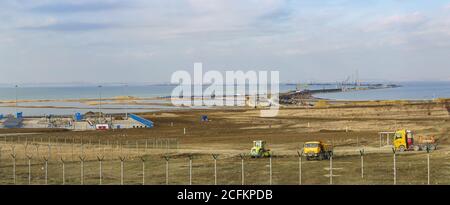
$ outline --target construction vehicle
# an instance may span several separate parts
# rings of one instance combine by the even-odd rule
[[[305,142],[303,148],[303,153],[307,160],[319,160],[330,159],[333,153],[333,147],[320,141],[312,141],[308,142]]]
[[[395,150],[400,152],[407,151],[412,151],[410,150],[419,151],[421,150],[426,151],[432,151],[436,149],[436,141],[434,137],[435,136],[419,136],[415,137],[413,131],[405,129],[403,129],[395,132],[394,138],[393,141],[394,148]]]
[[[253,141],[253,146],[250,152],[250,156],[253,158],[269,157],[271,156],[271,152],[269,148],[268,150],[266,147],[266,142],[262,140],[256,140],[258,141]]]

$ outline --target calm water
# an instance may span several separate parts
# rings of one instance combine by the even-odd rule
[[[10,100],[14,101],[16,97],[16,91],[18,100],[27,100],[36,99],[40,100],[49,99],[78,99],[82,98],[99,99],[101,94],[102,99],[120,96],[149,97],[171,96],[172,90],[177,86],[171,85],[147,85],[133,86],[129,86],[104,86],[100,88],[96,86],[64,87],[25,87],[19,86],[19,88],[9,87],[0,87],[0,100]],[[77,112],[84,113],[90,111],[98,111],[98,106],[92,106],[76,102],[33,102],[31,103],[18,103],[19,106],[63,106],[68,108],[18,108],[18,112],[23,111],[25,116],[40,116],[48,114],[73,114]],[[125,105],[115,104],[111,105],[105,104],[102,107],[102,111],[108,113],[121,113],[125,112],[125,107],[130,112],[149,112],[164,109],[174,109],[174,107],[158,105]],[[12,107],[0,107],[0,114],[10,114],[16,112],[16,108]],[[282,92],[295,89],[295,85],[280,85],[280,91]],[[151,102],[155,103],[168,102],[159,100],[142,100],[138,102],[146,103]],[[221,93],[216,93],[216,95],[221,95]],[[178,107],[175,109],[183,109]],[[209,86],[204,86],[205,89]]]
[[[90,87],[86,86],[82,87],[20,87],[16,90],[14,87],[0,87],[0,100],[14,100],[17,92],[17,99],[72,99],[87,98],[98,99],[101,92],[102,98],[108,98],[125,95],[139,97],[147,97],[170,96],[175,86],[171,85],[143,85],[141,86],[106,86],[99,88],[94,86]],[[440,82],[436,83],[426,82],[410,82],[406,83],[397,83],[403,86],[396,88],[373,90],[352,91],[348,92],[319,94],[316,97],[341,100],[378,100],[417,99],[430,99],[442,97],[446,97],[450,98],[450,82]],[[38,102],[34,103],[19,103],[19,105],[50,106],[63,106],[68,107],[63,109],[49,108],[19,108],[19,111],[23,111],[25,115],[66,114],[72,114],[79,112],[97,111],[98,107],[75,102]],[[116,105],[103,105],[104,112],[111,113],[120,113],[125,112],[125,106],[129,112],[149,112],[164,109],[175,109],[171,107],[156,105]],[[16,111],[14,107],[0,107],[0,114],[10,114]],[[282,84],[279,91],[283,92],[291,90],[295,90],[296,85],[290,85]],[[322,85],[320,86],[309,86],[308,89],[336,88],[335,85]],[[162,101],[152,101],[156,103]]]
[[[17,90],[18,99],[62,99],[99,98],[100,93],[103,98],[107,98],[119,96],[149,97],[170,96],[173,89],[177,86],[171,85],[148,85],[146,86],[105,86],[101,88],[84,86],[82,87],[19,87]],[[6,87],[0,87],[0,100],[14,100],[16,95],[16,89],[13,87],[10,88]],[[281,92],[295,89],[295,85],[288,85],[283,84],[279,86]],[[205,90],[208,86],[204,86]]]
[[[406,83],[397,83],[403,87],[386,89],[368,90],[355,91],[335,93],[331,93],[319,94],[315,96],[317,97],[329,99],[344,100],[399,100],[403,99],[408,100],[418,100],[440,98],[450,98],[450,82],[408,82]]]

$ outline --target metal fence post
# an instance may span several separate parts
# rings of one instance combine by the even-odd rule
[[[189,161],[189,185],[192,185],[192,163],[193,155],[188,155]]]
[[[44,156],[43,158],[45,165],[45,185],[48,185],[48,159],[50,159]]]
[[[212,155],[214,162],[214,185],[217,185],[217,164],[218,154],[212,154]]]
[[[302,185],[302,163],[303,149],[301,151],[297,151],[299,162],[299,185]]]
[[[144,157],[145,156],[141,156],[140,158],[142,162],[142,185],[145,185],[145,161],[146,161]]]
[[[13,182],[15,186],[16,183],[16,155],[17,157],[16,153],[12,153],[11,156],[13,159]]]
[[[120,185],[123,185],[124,183],[124,165],[125,157],[121,156],[119,158],[121,162],[120,165]]]
[[[393,182],[395,186],[397,183],[397,178],[396,180],[397,175],[396,170],[397,172],[396,165],[396,151],[393,147],[392,149],[393,153]]]
[[[65,185],[65,180],[66,182],[65,177],[65,162],[63,158],[64,157],[60,157],[60,160],[62,164],[62,185]]]
[[[329,170],[330,180],[329,184],[332,185],[333,183],[333,155],[331,155],[330,158],[330,165],[329,169],[331,170]]]
[[[269,185],[272,185],[272,155],[270,155],[269,158]]]
[[[97,158],[99,162],[99,185],[102,185],[102,177],[103,179],[102,170],[103,170],[102,167],[102,163],[104,159],[104,156],[97,156]]]
[[[360,150],[361,164],[361,177],[363,180],[364,176],[364,156],[365,152],[364,149],[362,149]]]
[[[26,155],[28,159],[28,185],[31,185],[31,163],[32,155]]]
[[[169,159],[170,159],[168,155],[165,155],[164,158],[166,161],[166,185],[170,184],[169,183]]]
[[[244,161],[245,155],[243,154],[238,155],[240,156],[241,160],[241,184],[244,185],[245,183],[245,174],[244,165]]]
[[[84,166],[85,156],[79,156],[80,160],[80,170],[81,168],[80,172],[81,170],[80,175],[81,175],[80,177],[80,181],[81,185],[84,185]]]
[[[430,185],[430,151],[431,151],[429,147],[427,146],[426,152],[427,150],[427,185]]]

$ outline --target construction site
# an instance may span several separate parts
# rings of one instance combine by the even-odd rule
[[[23,129],[32,128],[58,128],[71,130],[75,131],[96,130],[118,129],[141,128],[149,128],[153,127],[153,122],[142,118],[134,114],[119,115],[117,114],[104,115],[103,113],[99,113],[89,112],[85,114],[77,113],[73,116],[60,116],[48,115],[41,117],[24,117],[22,112],[17,112],[16,116],[10,115],[5,116],[1,115],[0,120],[0,128],[25,128]]]
[[[449,146],[448,135],[450,115],[449,100],[440,100],[418,102],[413,101],[346,102],[340,104],[318,101],[312,106],[289,105],[281,107],[277,116],[268,118],[258,116],[261,108],[226,108],[164,111],[138,114],[140,118],[153,122],[151,129],[112,129],[104,130],[86,129],[74,132],[69,128],[51,128],[45,127],[0,129],[0,184],[183,184],[300,184],[304,185],[327,184],[450,184]],[[113,120],[111,127],[127,127],[126,123]],[[79,123],[87,123],[87,116]],[[74,127],[82,127],[86,125],[79,124]]]

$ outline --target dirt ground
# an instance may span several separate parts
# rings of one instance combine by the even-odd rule
[[[146,184],[165,184],[168,176],[168,184],[189,184],[189,155],[192,155],[192,184],[214,184],[214,161],[211,154],[219,154],[217,161],[217,184],[242,184],[242,162],[239,154],[248,154],[254,140],[266,140],[274,155],[272,159],[272,184],[299,184],[301,179],[301,184],[330,184],[330,161],[307,161],[302,158],[301,169],[297,153],[305,141],[314,140],[322,140],[335,146],[335,155],[333,159],[332,184],[393,184],[394,176],[392,148],[383,139],[381,148],[378,132],[405,128],[413,130],[418,134],[436,136],[439,142],[438,149],[430,154],[430,184],[450,184],[449,153],[448,131],[450,126],[448,108],[443,104],[435,103],[431,104],[414,104],[313,108],[287,107],[280,110],[278,116],[270,118],[261,118],[259,109],[238,108],[175,111],[140,114],[155,122],[155,127],[150,129],[139,129],[77,132],[61,130],[33,129],[0,130],[0,184],[14,184],[14,162],[12,154],[16,152],[16,184],[28,184],[29,168],[31,169],[31,184],[45,184],[45,159],[48,159],[47,184],[63,184],[61,157],[64,162],[65,184],[81,184],[82,178],[84,184],[100,184],[100,162],[97,157],[105,157],[102,161],[102,184],[121,184],[121,161],[118,157],[125,157],[123,179],[123,184],[141,184],[144,178]],[[407,152],[396,155],[396,184],[424,184],[428,183],[427,172],[427,154],[423,152]],[[270,172],[269,159],[253,159],[246,157],[244,161],[244,184],[270,184]],[[363,177],[361,175],[361,160],[359,149],[365,149]],[[208,115],[209,122],[201,122],[201,115]],[[83,169],[83,178],[80,156],[84,156]],[[29,167],[27,155],[31,158]],[[168,163],[163,156],[169,156]],[[167,162],[169,170],[166,177]]]

